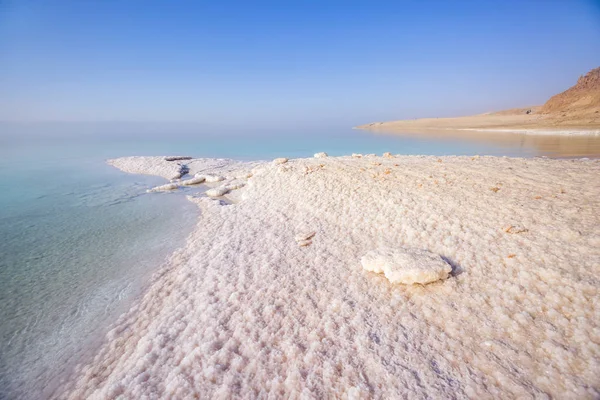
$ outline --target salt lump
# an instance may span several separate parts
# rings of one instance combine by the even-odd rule
[[[288,162],[288,159],[286,158],[277,158],[273,160],[273,164],[277,165],[279,164],[283,164]]]
[[[206,180],[205,176],[195,176],[194,178],[188,179],[181,182],[182,185],[189,186],[198,184],[202,183]]]
[[[308,232],[304,232],[300,233],[295,236],[295,239],[299,246],[302,247],[308,246],[313,243],[312,242],[312,238],[315,236],[316,232],[315,231],[312,231]]]
[[[207,191],[206,190],[206,195],[210,197],[220,197],[230,192],[230,189],[226,186],[222,186],[220,187],[211,189]]]
[[[447,279],[449,274],[452,270],[451,266],[446,262],[437,254],[425,250],[415,249],[398,248],[396,249],[382,249],[375,251],[370,251],[361,258],[361,262],[363,269],[377,273],[383,273],[391,283],[413,284],[417,283],[421,284],[425,284],[440,280]]]
[[[205,181],[208,183],[212,183],[219,182],[225,180],[225,178],[221,176],[215,175],[205,175]]]
[[[147,191],[148,193],[162,191],[168,191],[178,189],[180,185],[178,184],[180,183],[168,183],[170,184],[161,185],[148,190]]]
[[[314,157],[317,158],[323,158],[328,157],[328,154],[324,152],[321,152],[314,154]]]
[[[186,160],[190,160],[193,158],[190,156],[167,156],[163,158],[166,161],[173,161]]]
[[[295,236],[295,240],[299,242],[308,240],[315,236],[316,232],[314,231],[310,231],[312,232],[304,232],[300,233]]]
[[[245,186],[245,184],[241,182],[237,182],[239,183],[235,183],[228,185],[223,185],[219,187],[211,189],[207,191],[206,190],[206,195],[210,197],[219,197],[224,196],[224,195],[229,193],[230,191],[239,189]]]

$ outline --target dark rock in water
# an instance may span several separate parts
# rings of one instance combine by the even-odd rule
[[[172,161],[185,160],[189,160],[193,158],[189,156],[166,156],[164,159],[167,161]]]

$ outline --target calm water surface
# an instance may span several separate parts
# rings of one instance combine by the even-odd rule
[[[218,131],[191,125],[81,124],[19,125],[2,124],[0,131],[0,398],[46,398],[60,380],[68,377],[69,367],[89,356],[110,325],[140,293],[152,273],[183,241],[192,228],[196,209],[179,194],[145,194],[147,188],[163,182],[160,178],[126,175],[106,165],[107,158],[129,155],[155,155],[178,154],[206,157],[228,157],[242,159],[268,159],[278,157],[304,157],[320,151],[335,155],[390,152],[404,154],[459,155],[484,155],[581,157],[600,155],[600,138],[539,137],[508,134],[496,134],[483,137],[471,133],[450,137],[445,133],[427,135],[372,133],[344,128],[265,130],[238,130]]]

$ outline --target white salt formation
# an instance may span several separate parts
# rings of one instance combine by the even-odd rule
[[[317,158],[323,158],[328,157],[328,154],[324,152],[321,152],[314,154],[314,157]]]
[[[147,192],[152,192],[169,191],[177,189],[181,186],[180,185],[179,183],[170,183],[168,184],[157,186],[151,189],[147,190]]]
[[[286,158],[277,158],[273,160],[273,164],[279,165],[277,164],[283,164],[288,162],[288,159]]]
[[[210,197],[220,197],[228,193],[231,190],[225,185],[224,185],[217,188],[210,189],[206,191],[206,195]]]
[[[154,175],[169,179],[177,179],[181,178],[184,171],[190,175],[203,173],[205,171],[215,171],[223,169],[235,169],[241,163],[226,159],[197,159],[185,160],[178,162],[167,161],[164,157],[144,157],[134,156],[108,160],[107,163],[126,172],[138,174]]]
[[[246,186],[227,194],[234,204],[189,196],[202,209],[197,226],[182,249],[176,252],[136,305],[119,320],[91,364],[78,367],[73,383],[54,396],[73,399],[204,398],[567,398],[600,398],[600,161],[414,156],[353,158],[349,156],[290,160],[283,174],[270,162],[247,164],[221,160],[187,160],[188,173],[240,177],[253,173]],[[372,249],[399,248],[425,249],[447,260],[453,267],[452,277],[442,282],[425,285],[390,284],[385,278],[361,269],[360,258]],[[168,178],[173,168],[161,157],[111,160],[112,164],[130,172],[153,173]],[[301,247],[293,238],[302,232],[317,232],[310,245]]]
[[[166,156],[164,157],[165,161],[172,161],[189,160],[193,158],[190,156]]]
[[[295,238],[296,241],[303,241],[308,240],[314,237],[316,233],[317,232],[312,231],[310,232],[303,232],[296,235]]]
[[[196,185],[202,183],[206,180],[206,177],[201,175],[200,176],[196,176],[193,178],[181,181],[181,184],[187,186]]]
[[[312,244],[312,240],[311,239],[315,236],[316,232],[312,231],[308,232],[304,232],[300,233],[295,236],[295,239],[299,246],[303,247],[308,246]]]
[[[448,276],[452,270],[451,266],[438,255],[426,250],[418,249],[408,249],[398,248],[396,249],[381,249],[374,251],[370,251],[361,258],[361,264],[365,270],[377,273],[384,273],[385,277],[392,283],[411,284],[425,284],[449,278]]]
[[[227,185],[223,185],[219,187],[207,190],[206,195],[210,197],[219,197],[223,196],[227,194],[233,190],[239,189],[245,186],[245,184],[240,182],[240,183],[231,184]]]
[[[225,180],[225,178],[221,176],[217,175],[206,175],[205,177],[205,181],[209,183],[213,183],[218,182]]]

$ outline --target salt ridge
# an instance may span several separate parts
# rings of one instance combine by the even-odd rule
[[[206,159],[185,161],[190,174],[203,173],[230,177],[215,185],[247,184],[229,194],[232,205],[205,197],[189,196],[202,210],[196,230],[139,302],[116,323],[103,348],[89,365],[78,367],[77,378],[64,388],[71,399],[138,398],[391,398],[503,398],[525,397],[600,398],[600,295],[600,162],[594,160],[517,159],[486,157],[371,156],[359,158],[331,157],[290,160],[283,165]],[[384,276],[363,270],[359,259],[373,249],[402,247],[428,250],[444,258],[455,269],[449,279],[423,286],[391,284]],[[109,161],[126,172],[155,174],[171,180],[173,168],[161,157],[136,157]],[[311,233],[310,245],[299,246],[296,238]]]

